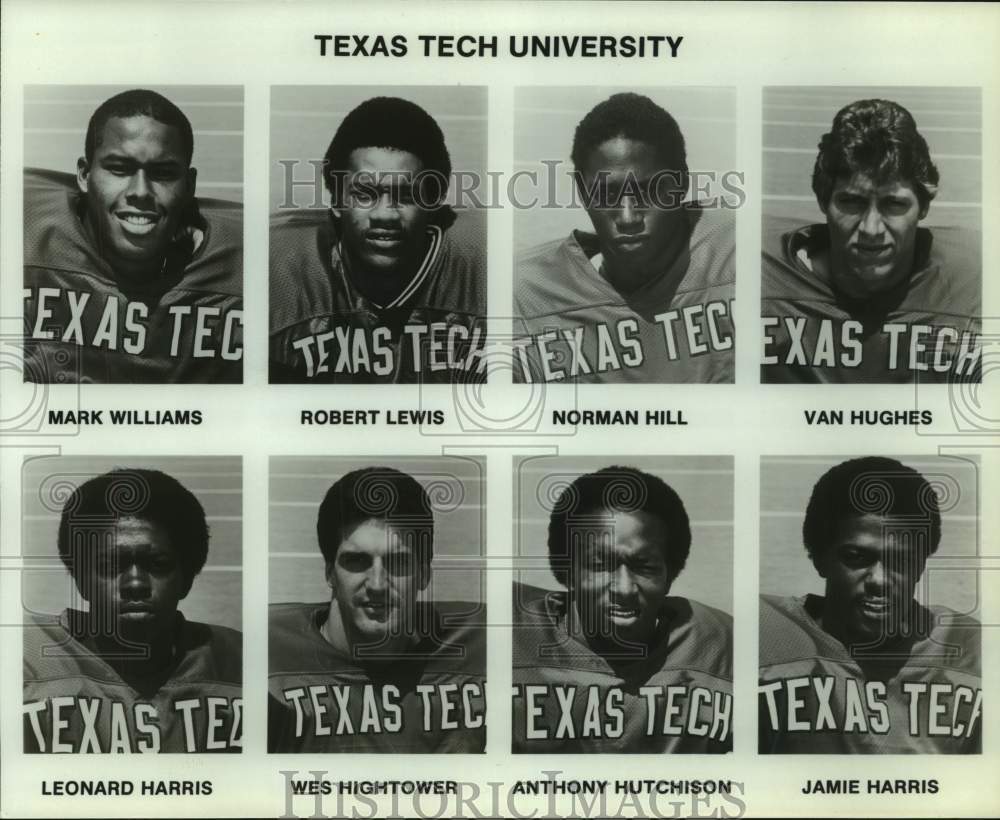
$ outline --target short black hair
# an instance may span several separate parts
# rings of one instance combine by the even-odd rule
[[[846,519],[875,515],[912,523],[913,527],[926,532],[928,555],[937,550],[941,537],[941,517],[938,499],[933,487],[922,474],[892,458],[869,456],[845,461],[829,469],[814,485],[803,522],[803,541],[808,554],[815,564],[836,537],[839,526]]]
[[[937,193],[939,173],[931,159],[927,142],[917,129],[915,121],[909,111],[897,103],[881,99],[865,99],[849,104],[836,113],[830,132],[824,134],[819,144],[812,179],[812,189],[821,208],[826,210],[837,180],[862,172],[878,184],[898,180],[911,183],[915,188],[921,208],[926,208]]]
[[[658,518],[665,524],[667,540],[661,545],[666,566],[672,580],[678,576],[686,564],[692,540],[689,520],[683,502],[674,490],[660,478],[632,467],[610,466],[595,472],[579,476],[561,491],[552,509],[548,527],[548,545],[550,568],[557,581],[564,586],[570,587],[573,546],[572,529],[582,526],[586,528],[588,519],[604,509],[619,512],[646,512]]]
[[[77,566],[88,559],[79,552],[98,542],[95,533],[105,532],[121,519],[134,518],[154,524],[165,532],[184,575],[187,591],[207,560],[209,537],[209,530],[204,509],[195,495],[174,478],[160,471],[136,468],[118,468],[85,481],[74,489],[63,506],[58,533],[58,549],[61,560],[75,579]]]
[[[420,554],[416,557],[426,568],[432,560],[434,521],[430,499],[423,485],[410,475],[394,468],[375,466],[349,472],[334,483],[327,492],[320,506],[316,525],[319,547],[328,566],[333,563],[341,543],[358,526],[370,520],[384,521],[419,533]]]
[[[351,153],[358,148],[375,147],[404,151],[414,154],[422,161],[425,171],[436,177],[440,188],[438,193],[442,199],[447,190],[451,172],[451,162],[442,131],[435,119],[420,106],[403,98],[379,96],[364,101],[347,114],[334,135],[325,154],[324,179],[328,190],[336,201],[338,197],[338,180],[347,170]]]
[[[688,170],[684,137],[674,117],[648,97],[634,93],[619,93],[613,95],[593,108],[582,120],[576,128],[571,155],[572,162],[579,175],[583,170],[591,151],[608,140],[619,137],[645,142],[655,147],[665,170],[677,173],[684,182],[685,188]]]
[[[108,99],[95,110],[89,121],[85,139],[85,160],[90,163],[100,143],[104,127],[109,119],[137,116],[145,116],[177,129],[181,138],[184,159],[189,166],[193,156],[193,132],[191,124],[186,115],[172,102],[157,92],[145,89],[135,89],[120,93]]]

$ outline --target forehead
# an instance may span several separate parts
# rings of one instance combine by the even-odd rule
[[[338,553],[382,555],[390,551],[413,550],[414,539],[418,534],[414,529],[394,525],[384,520],[369,519],[358,526],[345,537],[338,549]]]
[[[881,181],[877,181],[867,174],[862,172],[857,172],[852,175],[839,177],[836,181],[833,190],[834,194],[845,194],[879,198],[892,197],[899,197],[917,199],[916,189],[911,181],[894,178]]]
[[[662,158],[656,147],[651,143],[622,136],[618,136],[609,139],[593,148],[587,155],[584,167],[580,169],[583,173],[592,175],[602,171],[609,173],[612,177],[629,173],[638,177],[651,175],[664,167]]]
[[[929,529],[929,522],[921,520],[912,521],[899,517],[889,517],[868,514],[860,516],[853,516],[841,520],[835,529],[833,543],[834,547],[851,547],[874,551],[890,551],[902,553],[908,553],[913,551],[918,540],[925,543],[929,541],[929,532],[921,533],[922,528]]]
[[[168,159],[183,162],[185,153],[182,139],[179,129],[144,115],[134,115],[126,117],[112,117],[107,120],[96,136],[95,156],[104,156],[112,154],[123,154],[140,158]]]
[[[398,172],[414,174],[424,170],[424,165],[420,158],[408,151],[392,148],[370,146],[355,149],[349,156],[347,172],[352,173],[366,172],[376,174],[381,174]]]
[[[641,553],[652,552],[658,554],[662,553],[667,537],[666,526],[660,518],[646,511],[625,512],[603,509],[589,523],[600,536],[611,536],[610,541],[603,538],[597,541],[589,540],[589,545],[596,548],[610,543],[616,550],[632,553]]]
[[[169,538],[164,529],[155,523],[144,519],[132,517],[121,518],[113,527],[113,539],[110,543],[106,542],[107,546],[119,549],[127,548],[129,549],[146,548],[159,551],[173,552],[173,547]]]

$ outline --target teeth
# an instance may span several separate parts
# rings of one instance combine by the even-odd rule
[[[127,223],[138,225],[146,225],[153,224],[156,220],[153,218],[148,216],[131,214],[127,214],[122,217]]]

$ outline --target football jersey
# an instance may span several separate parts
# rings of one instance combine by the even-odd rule
[[[851,300],[835,292],[828,276],[813,270],[808,258],[829,245],[828,228],[822,224],[803,226],[790,220],[770,219],[764,223],[762,294],[763,352],[761,375],[763,383],[876,383],[978,381],[980,377],[980,260],[978,236],[957,228],[917,229],[914,271],[909,279],[887,294],[863,302]]]
[[[732,211],[688,207],[690,237],[686,249],[661,276],[627,295],[619,292],[598,271],[591,260],[601,250],[595,234],[575,230],[568,239],[552,242],[530,250],[516,261],[514,340],[515,350],[514,381],[592,383],[615,382],[664,383],[732,382],[734,377],[734,331],[733,320],[735,235]]]
[[[424,614],[434,626],[426,638],[413,646],[408,658],[384,663],[364,663],[336,650],[319,631],[328,614],[329,602],[313,604],[278,604],[270,606],[268,749],[273,752],[305,752],[468,753],[485,751],[485,631],[469,619],[476,605],[465,603],[436,603]]]
[[[82,205],[73,175],[29,168],[25,173],[24,212],[24,381],[47,383],[141,383],[242,382],[243,345],[242,274],[242,208],[239,204],[202,198],[197,200],[198,223],[171,247],[161,276],[139,284],[120,280],[99,252],[90,228],[80,217]]]
[[[135,681],[125,682],[113,666],[95,652],[84,630],[85,613],[67,609],[56,623],[31,619],[24,629],[23,664],[24,686],[23,727],[25,752],[70,753],[182,753],[241,752],[242,746],[242,637],[240,632],[224,627],[188,621],[178,614],[174,662],[166,680],[152,692]]]
[[[732,619],[728,614],[684,598],[667,596],[654,638],[645,657],[614,666],[567,630],[566,593],[545,592],[516,584],[514,605],[513,662],[513,752],[520,753],[722,753],[732,750]]]
[[[483,354],[486,338],[485,229],[477,212],[461,212],[448,230],[428,225],[428,250],[407,286],[389,305],[377,305],[357,288],[345,263],[331,212],[325,210],[305,209],[273,215],[270,236],[270,382],[409,383],[448,383],[486,380]]]
[[[762,596],[761,605],[758,710],[759,752],[764,753],[818,754],[964,754],[981,752],[980,628],[978,622],[938,606],[925,611],[932,629],[911,644],[904,657],[877,665],[866,661],[867,675],[858,659],[839,641],[824,631],[810,612],[819,613],[823,605],[822,596],[809,595],[803,598]]]

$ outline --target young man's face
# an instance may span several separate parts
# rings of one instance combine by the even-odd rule
[[[649,639],[655,629],[663,602],[672,582],[664,558],[665,545],[669,536],[662,519],[643,511],[632,513],[603,510],[598,522],[587,521],[587,531],[592,534],[574,555],[573,582],[574,598],[584,631],[591,637],[612,644],[642,643]]]
[[[825,211],[830,237],[830,266],[835,286],[850,297],[859,298],[874,296],[897,285],[912,273],[918,222],[925,217],[928,209],[921,207],[915,188],[910,182],[896,180],[878,185],[865,174],[858,173],[851,177],[838,179]]]
[[[666,250],[687,234],[686,214],[681,204],[684,193],[676,173],[663,168],[663,159],[652,144],[624,137],[616,137],[602,143],[591,151],[580,171],[584,188],[582,195],[586,204],[591,198],[587,191],[604,192],[595,206],[588,205],[587,209],[606,262],[615,270],[630,272],[642,279],[652,279],[663,272],[657,265]]]
[[[418,593],[429,583],[429,577],[418,561],[418,553],[413,543],[414,531],[400,529],[384,521],[372,519],[359,525],[340,544],[333,563],[327,567],[327,577],[351,644],[384,644],[390,649],[396,641],[408,638],[413,628],[413,619]]]
[[[831,613],[832,623],[826,625],[840,636],[856,642],[867,642],[900,634],[901,627],[909,615],[916,585],[922,575],[927,556],[913,545],[893,534],[891,524],[884,518],[874,515],[863,515],[842,520],[834,533],[831,543],[817,560],[817,567],[826,582],[826,612]]]
[[[432,213],[416,193],[411,181],[425,168],[422,161],[410,152],[387,148],[368,147],[357,149],[350,154],[344,204],[334,208],[341,221],[341,239],[346,248],[351,264],[362,273],[376,275],[382,274],[397,275],[416,272],[426,248],[426,230]]]
[[[92,623],[113,625],[117,639],[150,644],[170,634],[173,628],[178,604],[186,595],[187,589],[184,574],[170,539],[161,527],[146,520],[129,517],[118,521],[94,552],[89,552],[76,570],[77,584],[81,593],[89,602]]]
[[[144,115],[124,117],[112,117],[103,126],[91,162],[82,157],[78,160],[77,175],[78,187],[85,196],[89,221],[96,233],[101,253],[116,272],[131,276],[151,276],[159,273],[168,248],[180,228],[184,213],[194,197],[196,172],[188,163],[179,130]]]

